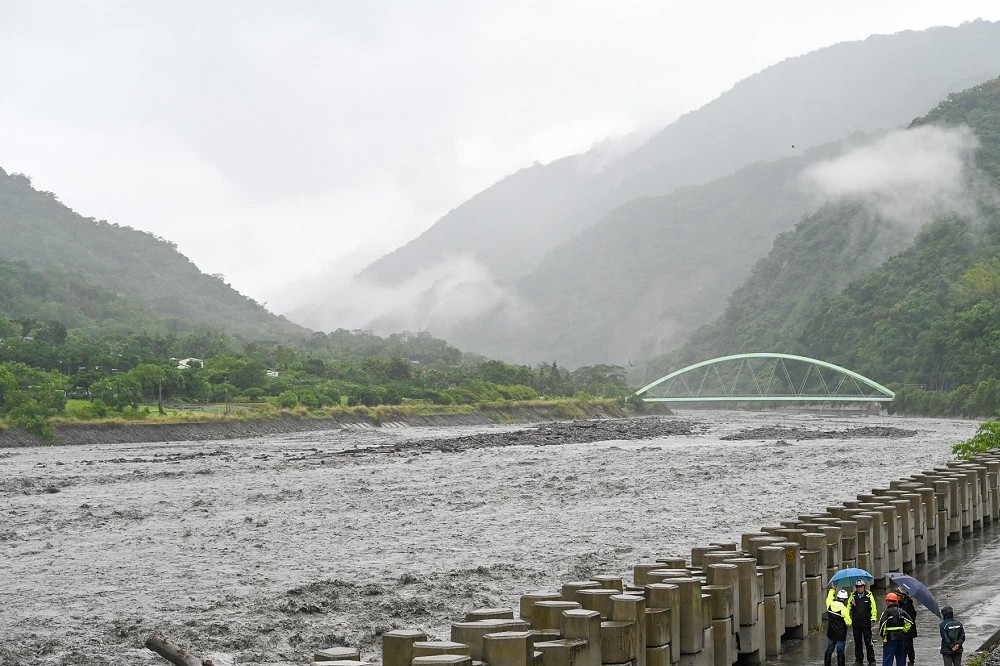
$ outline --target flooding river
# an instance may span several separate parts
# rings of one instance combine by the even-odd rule
[[[218,663],[308,664],[314,649],[336,645],[360,646],[365,659],[377,657],[382,631],[421,628],[433,638],[449,638],[449,623],[475,607],[516,607],[519,595],[603,572],[630,577],[632,564],[659,556],[690,556],[690,548],[716,541],[738,541],[741,533],[829,506],[951,459],[951,446],[974,435],[978,421],[819,414],[688,411],[672,417],[692,423],[691,433],[648,440],[410,452],[405,443],[472,434],[484,428],[394,428],[314,432],[259,439],[148,444],[0,449],[0,665],[152,665],[166,662],[141,646],[148,635],[158,632]],[[727,440],[727,436],[774,425],[827,432],[881,426],[905,431],[905,437]]]

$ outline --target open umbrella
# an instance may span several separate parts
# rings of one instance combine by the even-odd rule
[[[940,609],[937,602],[927,587],[920,581],[908,575],[897,572],[888,572],[887,575],[894,583],[905,590],[912,597],[937,616],[941,617]]]
[[[828,586],[845,587],[853,587],[855,583],[858,579],[863,579],[869,586],[874,580],[874,576],[866,570],[861,568],[852,567],[839,570],[829,580]]]

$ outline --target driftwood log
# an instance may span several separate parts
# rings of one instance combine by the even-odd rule
[[[153,634],[145,641],[145,647],[158,654],[172,663],[178,666],[215,666],[211,659],[203,659],[189,653],[183,648],[169,641],[167,638]]]

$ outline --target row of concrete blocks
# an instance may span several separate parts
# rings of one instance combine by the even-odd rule
[[[383,635],[382,666],[730,666],[735,663],[756,664],[781,652],[782,640],[802,637],[821,626],[825,613],[826,583],[838,569],[856,566],[874,573],[877,587],[885,586],[887,572],[907,570],[988,524],[1000,520],[1000,449],[896,481],[818,514],[809,514],[741,535],[741,543],[716,543],[692,549],[690,564],[683,558],[665,558],[634,565],[632,585],[615,575],[594,576],[591,580],[565,582],[560,591],[531,592],[521,596],[518,618],[511,609],[481,609],[468,612],[464,621],[452,623],[450,641],[429,641],[421,630],[392,631]],[[315,666],[363,666],[357,649],[332,648],[315,653]]]

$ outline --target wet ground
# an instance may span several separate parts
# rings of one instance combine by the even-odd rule
[[[967,637],[965,648],[966,657],[977,650],[1000,629],[1000,579],[997,574],[1000,569],[1000,525],[992,525],[971,537],[954,544],[930,561],[918,564],[910,575],[926,584],[941,606],[949,605],[954,608],[956,618],[964,624]],[[917,664],[941,664],[938,618],[929,611],[917,604],[918,636],[915,640],[914,649]],[[769,660],[770,664],[793,666],[822,663],[827,641],[824,634],[814,634],[806,640],[787,642],[785,651],[780,657]],[[847,645],[848,664],[853,664],[854,647],[853,640],[849,637]],[[881,649],[876,638],[876,658],[881,665]],[[887,590],[873,590],[880,599]]]
[[[125,666],[166,663],[141,645],[153,631],[221,664],[307,664],[314,649],[339,645],[361,646],[364,659],[378,656],[381,632],[418,627],[434,638],[448,638],[450,623],[476,607],[516,607],[519,595],[603,572],[630,577],[632,564],[658,556],[690,556],[690,549],[714,541],[738,541],[741,533],[824,508],[951,459],[950,446],[973,435],[978,424],[974,421],[826,415],[694,411],[633,424],[546,426],[526,435],[524,426],[449,428],[344,429],[242,440],[0,449],[0,664],[14,666],[83,664]],[[968,578],[939,566],[957,614],[973,632],[986,633],[997,610],[988,585],[966,567]],[[981,554],[994,552],[984,535]]]

